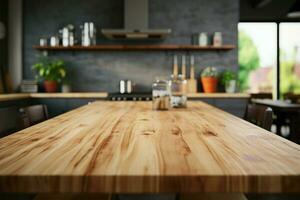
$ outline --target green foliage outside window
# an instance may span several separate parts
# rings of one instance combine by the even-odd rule
[[[294,68],[296,64],[296,58],[295,60],[296,54],[296,49],[294,52],[294,56],[292,56],[292,59],[288,59],[286,54],[285,52],[281,50],[280,55],[281,55],[280,60],[281,58],[280,69],[280,88],[281,96],[286,93],[300,93],[300,82],[299,78],[294,72],[295,69]]]
[[[239,63],[238,80],[240,87],[240,92],[246,92],[249,88],[249,79],[250,73],[260,67],[260,59],[257,48],[249,35],[243,31],[239,31],[238,41],[239,43],[238,53],[239,53],[238,61]],[[280,68],[280,95],[282,99],[283,94],[288,93],[293,93],[300,94],[300,81],[299,77],[295,73],[296,59],[297,51],[296,47],[294,50],[293,56],[288,56],[281,48],[280,53],[280,61],[281,59]],[[269,82],[273,82],[274,78],[275,72],[272,71],[268,76]]]
[[[249,89],[249,85],[248,81],[250,73],[256,69],[259,68],[260,62],[260,60],[257,48],[252,40],[250,36],[247,35],[244,31],[240,31],[238,37],[239,47],[238,51],[239,55],[238,61],[239,63],[239,67],[238,78],[240,89],[243,92]]]

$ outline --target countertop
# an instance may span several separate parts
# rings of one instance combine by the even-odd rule
[[[106,98],[109,94],[105,92],[74,92],[72,93],[25,93],[5,94],[0,94],[0,101],[8,101],[21,99],[30,98]],[[192,99],[195,98],[249,98],[250,96],[249,94],[243,93],[209,93],[211,94],[203,93],[196,93],[192,94],[188,94],[188,98]]]
[[[152,102],[120,102],[98,101],[74,110],[1,139],[0,140],[0,192],[88,192],[111,193],[179,193],[202,192],[239,192],[262,193],[277,192],[281,193],[292,192],[300,192],[300,146],[287,140],[202,102],[188,102],[188,109],[174,109],[167,111],[152,111]]]
[[[70,93],[24,93],[6,94],[0,94],[0,101],[6,101],[22,99],[29,98],[106,98],[108,94],[109,93],[103,92],[74,92]]]
[[[7,101],[16,100],[30,98],[30,94],[17,93],[15,94],[0,94],[0,102],[3,101]]]
[[[244,93],[194,93],[190,94],[187,94],[188,98],[250,98],[250,94]]]
[[[79,92],[75,92],[73,93],[31,93],[30,96],[32,98],[106,98],[108,95],[108,93],[104,92],[85,92],[87,93]]]

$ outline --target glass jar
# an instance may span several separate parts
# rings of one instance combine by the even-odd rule
[[[169,84],[171,92],[170,101],[171,107],[176,108],[183,108],[187,106],[187,82],[185,78],[181,75],[175,76],[172,75]]]
[[[213,46],[222,46],[222,33],[220,32],[216,32],[214,33],[213,42]]]
[[[201,46],[207,46],[208,44],[208,37],[207,33],[203,32],[199,34],[199,41],[198,45]]]
[[[152,94],[153,110],[168,110],[170,106],[170,89],[168,83],[168,81],[166,77],[156,77],[156,79],[152,86]]]

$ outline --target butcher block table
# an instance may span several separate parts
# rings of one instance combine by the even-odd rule
[[[300,146],[202,102],[188,102],[188,109],[175,109],[167,111],[153,111],[151,102],[107,102],[103,101],[90,104],[16,133],[0,140],[0,192],[67,193],[83,192],[88,193],[191,193],[214,192],[289,193],[300,192]]]

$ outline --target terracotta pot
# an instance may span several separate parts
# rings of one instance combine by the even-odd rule
[[[203,87],[205,93],[213,93],[217,91],[217,87],[218,79],[214,77],[201,77],[201,80]]]
[[[55,81],[44,81],[44,85],[46,92],[51,93],[52,93],[57,91],[57,82]]]

